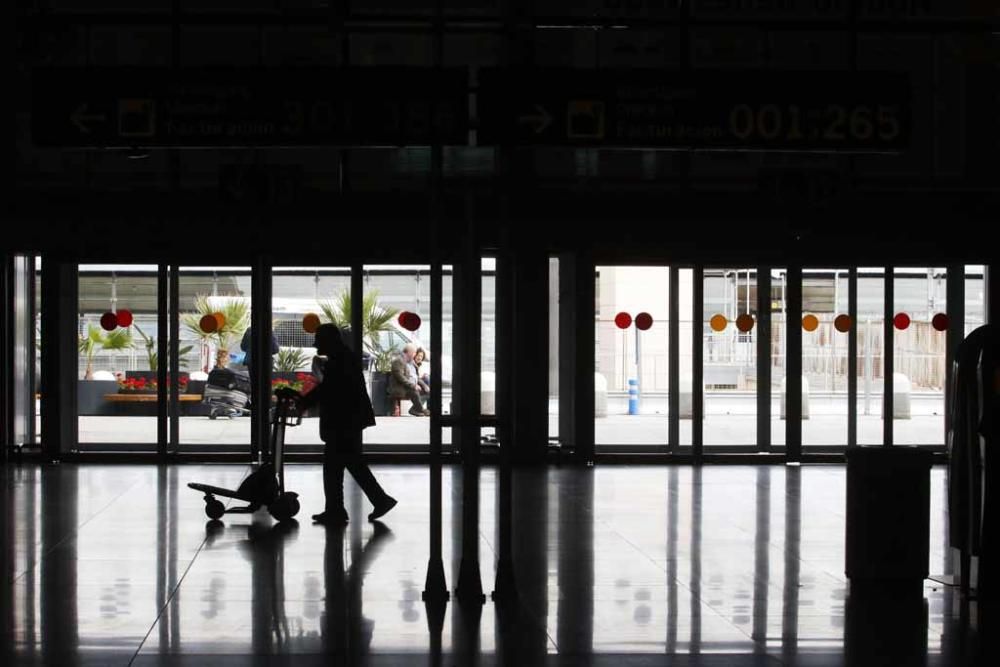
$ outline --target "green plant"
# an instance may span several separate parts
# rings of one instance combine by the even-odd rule
[[[378,372],[387,373],[391,372],[391,365],[394,358],[399,354],[400,350],[398,346],[393,346],[387,349],[383,349],[379,348],[374,354],[375,360],[375,370]]]
[[[371,290],[365,293],[362,304],[362,338],[365,348],[376,357],[381,352],[380,333],[393,330],[391,322],[397,317],[399,310],[392,307],[383,306],[378,303],[379,294],[377,290]],[[320,303],[324,321],[333,323],[342,329],[351,327],[351,297],[350,292],[345,290],[330,299]]]
[[[225,367],[228,363],[229,349],[250,325],[250,307],[248,302],[236,297],[214,300],[219,305],[213,306],[207,295],[196,295],[195,300],[195,312],[182,315],[182,321],[185,327],[201,341],[214,343],[217,349],[216,354],[215,367]],[[202,330],[200,322],[203,317],[219,311],[225,318],[224,324],[215,331],[209,333]]]
[[[273,370],[280,372],[293,372],[308,364],[309,360],[309,356],[300,348],[282,347],[274,358],[273,366]]]
[[[79,353],[85,356],[87,363],[84,378],[88,380],[93,379],[93,358],[99,350],[118,350],[129,349],[133,347],[133,342],[129,329],[117,329],[106,333],[98,326],[88,322],[86,335],[79,338],[78,343]]]
[[[158,354],[156,350],[156,339],[151,336],[147,336],[134,321],[132,325],[143,341],[150,371],[156,371],[158,368]],[[181,346],[178,351],[179,363],[179,368],[187,368],[187,361],[186,355],[193,349],[193,345]]]

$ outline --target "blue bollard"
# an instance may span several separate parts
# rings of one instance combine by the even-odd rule
[[[634,378],[630,378],[628,381],[629,386],[628,393],[629,397],[628,410],[629,415],[639,415],[639,399],[638,380]]]

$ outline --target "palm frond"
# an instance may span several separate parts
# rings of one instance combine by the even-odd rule
[[[102,349],[109,350],[121,350],[134,348],[131,333],[127,328],[119,328],[108,333],[104,338],[101,345]]]
[[[379,304],[379,290],[369,290],[364,295],[362,303],[362,337],[365,348],[369,351],[375,353],[381,350],[380,333],[392,330],[392,322],[399,313],[399,309]],[[324,321],[333,323],[342,329],[351,328],[351,296],[349,291],[344,290],[330,299],[320,302]]]

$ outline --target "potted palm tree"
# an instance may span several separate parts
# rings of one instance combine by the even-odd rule
[[[388,396],[388,387],[392,361],[394,357],[398,355],[400,351],[397,346],[378,350],[374,358],[374,369],[372,373],[371,388],[371,396],[374,410],[376,415],[383,416],[391,413],[391,402]]]
[[[237,297],[228,297],[213,298],[198,294],[195,298],[195,312],[182,315],[182,323],[198,340],[216,347],[214,368],[225,368],[229,361],[229,351],[232,345],[237,344],[250,323],[250,305],[244,300]],[[225,319],[222,326],[211,332],[205,332],[200,325],[202,317],[216,312],[222,313]],[[208,372],[208,358],[203,358],[203,371]]]
[[[103,398],[104,394],[117,392],[118,384],[116,380],[94,380],[93,364],[96,354],[102,350],[114,351],[131,349],[134,345],[129,329],[116,329],[110,332],[106,332],[92,323],[87,324],[87,334],[79,337],[78,344],[79,353],[87,360],[83,379],[78,382],[78,412],[82,415],[93,415],[106,413],[107,405]]]
[[[389,404],[387,395],[388,379],[390,374],[392,355],[399,353],[396,348],[383,348],[381,334],[393,330],[392,321],[398,316],[399,310],[378,303],[379,294],[377,290],[371,290],[364,295],[362,306],[362,340],[365,352],[375,360],[375,367],[371,375],[371,397],[375,414],[381,416],[389,413]],[[351,327],[351,297],[349,291],[343,291],[330,299],[320,303],[324,321],[333,323],[344,330]]]
[[[147,357],[148,370],[142,371],[127,371],[125,375],[129,378],[142,378],[149,382],[155,383],[157,379],[158,363],[157,342],[155,337],[146,334],[137,323],[133,322],[132,327],[142,340],[145,353]],[[183,370],[187,365],[186,355],[193,349],[193,345],[179,346],[179,365]],[[179,378],[182,385],[181,392],[183,393],[189,386],[186,372],[182,373]]]

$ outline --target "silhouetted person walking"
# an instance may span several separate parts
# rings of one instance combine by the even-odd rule
[[[325,444],[323,476],[326,501],[324,512],[313,516],[314,521],[330,525],[347,523],[348,517],[343,500],[343,478],[346,467],[375,508],[369,515],[369,520],[374,520],[384,515],[398,503],[384,491],[362,458],[362,429],[375,425],[375,418],[360,364],[344,343],[340,330],[333,324],[323,324],[316,330],[315,341],[318,355],[326,357],[319,384],[310,392],[300,397],[299,404],[301,410],[318,405],[320,410],[320,436]]]
[[[243,364],[246,368],[250,377],[251,385],[255,383],[255,373],[252,362],[253,356],[253,339],[252,328],[248,327],[245,331],[241,340],[241,348],[245,353]],[[271,365],[274,355],[279,353],[280,349],[276,340],[272,333],[268,366]]]

